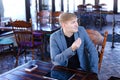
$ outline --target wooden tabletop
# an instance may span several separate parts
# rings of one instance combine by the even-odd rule
[[[5,31],[11,31],[12,29],[12,27],[6,27],[0,26],[0,30]]]
[[[49,32],[53,32],[61,28],[59,27],[54,27],[44,26],[40,28],[34,27],[33,26],[33,31],[38,31]],[[12,31],[12,27],[11,26],[7,27],[0,26],[0,30],[3,31]]]
[[[61,80],[66,80],[67,77],[70,76],[69,79],[72,80],[98,80],[97,76],[95,76],[97,75],[93,73],[89,73],[82,71],[74,70],[70,69],[60,66],[53,66],[53,64],[51,63],[40,61],[33,60],[31,61],[30,61],[27,63],[17,67],[7,72],[0,75],[0,80],[58,80],[63,79]],[[37,68],[31,72],[28,72],[24,70],[30,66],[32,65],[38,65],[38,68]],[[51,71],[52,73],[50,74],[56,77],[54,78],[54,79],[50,77],[48,77],[48,76]],[[58,76],[58,79],[55,79],[57,78]]]

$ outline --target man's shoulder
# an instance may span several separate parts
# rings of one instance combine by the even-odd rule
[[[53,36],[60,35],[61,31],[61,29],[60,29],[56,31],[51,34],[51,36]]]
[[[84,33],[86,31],[84,27],[83,26],[79,26],[78,29],[79,32],[82,33],[80,32]]]
[[[79,26],[78,29],[80,30],[84,30],[86,29],[82,26]]]

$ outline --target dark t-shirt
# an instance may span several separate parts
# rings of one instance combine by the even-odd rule
[[[74,69],[80,68],[80,62],[79,62],[77,53],[75,55],[70,58],[69,58],[68,62],[68,66],[66,67]],[[67,43],[67,47],[70,47],[74,41],[75,39],[74,40],[74,35],[73,35],[70,37],[65,36],[66,41]],[[78,51],[74,51],[76,52]]]

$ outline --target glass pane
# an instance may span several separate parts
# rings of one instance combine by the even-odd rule
[[[0,18],[3,17],[4,17],[4,11],[3,2],[4,1],[0,0]]]
[[[74,10],[74,0],[69,0],[69,12],[73,12]]]
[[[61,11],[61,0],[55,0],[55,10],[57,11]]]
[[[120,5],[116,6],[118,7],[118,12],[120,12]],[[120,0],[118,0],[118,4],[120,4]]]
[[[48,7],[51,12],[52,8],[52,0],[47,0],[49,1],[48,6]]]
[[[77,6],[82,4],[83,2],[83,0],[74,0],[75,2],[75,12],[77,9],[78,11]]]
[[[32,5],[30,5],[31,17],[33,22],[36,22],[36,18],[35,15],[36,17],[36,12],[38,11],[35,11],[39,9],[36,9],[36,1],[35,0],[31,0],[30,4]]]
[[[64,2],[64,10],[65,12],[70,11],[68,12],[73,12],[77,10],[77,6],[83,3],[83,0],[63,0]]]
[[[44,10],[48,10],[49,8],[48,7],[49,1],[47,0],[42,0],[42,9]]]
[[[110,0],[108,3],[108,0],[100,0],[100,4],[107,4],[102,7],[108,11],[113,11],[113,1],[115,0]],[[120,0],[118,0],[118,1],[119,1]]]
[[[85,0],[85,4],[90,4],[94,5],[95,4],[95,0]]]
[[[11,17],[11,18],[16,20],[17,19],[26,20],[25,11],[25,0],[3,0],[4,10],[4,16],[7,17]]]
[[[64,2],[64,12],[67,12],[68,10],[68,3],[66,3],[70,0],[63,0]]]

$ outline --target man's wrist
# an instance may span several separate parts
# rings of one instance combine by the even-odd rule
[[[71,45],[71,49],[74,53],[75,50]]]

